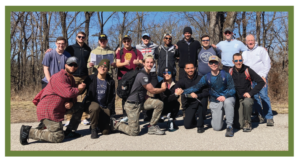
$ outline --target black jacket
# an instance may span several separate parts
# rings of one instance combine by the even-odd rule
[[[200,80],[202,77],[201,75],[200,77],[196,71],[195,72],[193,79],[189,79],[186,73],[185,74],[184,78],[178,81],[175,86],[175,89],[178,88],[186,89],[197,84]],[[209,90],[208,86],[204,86],[206,87],[202,87],[199,91],[193,93],[196,93],[199,99],[210,96],[209,95]],[[182,105],[185,110],[188,106],[199,102],[196,99],[188,98],[182,95],[181,98],[184,100],[182,100],[184,103]]]
[[[162,45],[161,45],[157,48],[156,48],[154,53],[155,55],[155,59],[159,60],[158,61],[158,76],[163,76],[163,71],[164,73],[166,68],[172,72],[174,73],[171,75],[176,75],[176,67],[175,62],[176,58],[175,53],[175,47],[173,45],[167,48]]]
[[[84,83],[86,83],[86,87],[87,93],[84,101],[82,102],[84,103],[93,102],[91,101],[98,102],[97,97],[97,74],[94,74],[89,76],[85,79]],[[107,73],[106,78],[107,83],[106,96],[107,100],[105,105],[110,109],[111,113],[114,113],[115,111],[115,82]]]
[[[175,89],[179,88],[175,86],[177,85],[174,84],[176,84],[173,80],[170,87],[170,89],[165,89],[167,90],[159,94],[156,94],[155,97],[159,99],[165,103],[174,103],[179,101],[177,101],[179,97],[180,96],[176,96],[175,93]],[[165,81],[161,81],[157,86],[157,88],[161,88],[161,84]]]
[[[83,76],[87,76],[88,74],[87,64],[89,56],[90,56],[91,48],[84,43],[84,44],[81,48],[77,42],[76,43],[76,44],[68,46],[65,50],[71,54],[71,56],[74,56],[78,58],[78,68],[74,73],[73,75],[75,76],[79,76],[79,77]]]
[[[243,94],[247,92],[249,93],[252,98],[255,94],[256,94],[264,87],[265,83],[261,77],[254,71],[249,67],[243,64],[241,70],[238,72],[234,66],[233,68],[232,77],[234,82],[236,91],[238,98],[243,99],[244,99]],[[251,88],[251,82],[245,78],[247,77],[246,76],[245,71],[247,67],[252,81],[254,81],[258,84],[252,89]]]
[[[199,41],[195,40],[192,38],[191,37],[190,45],[187,44],[185,40],[186,39],[183,39],[177,42],[178,50],[177,49],[180,60],[179,61],[179,66],[180,68],[184,68],[186,63],[193,63],[197,68],[197,56],[198,56],[197,52],[201,47]]]

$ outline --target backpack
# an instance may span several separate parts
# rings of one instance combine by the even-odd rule
[[[137,68],[128,72],[123,76],[121,80],[118,81],[117,91],[117,95],[125,101],[126,101],[129,96],[139,90],[141,89],[139,88],[134,91],[135,92],[130,93],[134,82],[138,73],[143,73],[147,74],[145,73],[147,72],[141,71]]]
[[[220,70],[220,73],[222,78],[223,84],[227,85],[227,83],[226,72],[224,70]],[[211,89],[211,72],[210,72],[208,73],[207,74],[205,80],[206,80],[206,84],[207,82],[208,84]]]
[[[245,71],[246,79],[247,81],[248,79],[251,83],[251,87],[252,86],[252,82],[250,74],[248,69],[247,67]],[[230,68],[229,73],[232,77],[233,69],[234,68]]]

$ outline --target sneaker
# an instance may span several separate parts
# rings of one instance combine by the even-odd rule
[[[163,135],[166,133],[163,131],[161,131],[158,125],[153,126],[153,125],[149,127],[148,130],[148,134],[152,135],[156,134],[154,135]]]
[[[249,123],[246,119],[245,122],[243,129],[243,132],[251,132],[252,128],[251,123]]]
[[[91,129],[91,139],[95,139],[98,138],[98,133],[97,129]]]
[[[66,127],[69,125],[70,121],[65,121],[67,122],[63,125]]]
[[[81,124],[86,125],[90,125],[90,122],[86,119],[85,119],[81,121]]]
[[[29,138],[29,132],[31,128],[31,126],[22,125],[20,131],[20,143],[23,145],[27,145],[28,143],[27,139]]]
[[[233,137],[234,135],[233,129],[230,125],[227,129],[225,136],[228,137]]]
[[[120,122],[125,123],[129,122],[128,121],[128,117],[127,116],[125,117],[124,118],[120,120]]]
[[[65,131],[64,132],[65,138],[78,138],[82,136],[81,134],[75,132],[69,131],[71,130],[67,130]]]
[[[274,122],[273,119],[267,119],[267,126],[274,126]]]
[[[198,127],[197,132],[198,133],[204,133],[205,132],[204,127]]]

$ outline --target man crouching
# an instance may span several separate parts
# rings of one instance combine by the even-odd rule
[[[113,119],[113,129],[121,131],[131,136],[135,136],[139,135],[140,131],[139,120],[140,110],[147,110],[154,109],[148,130],[148,134],[152,134],[161,135],[165,134],[165,132],[160,130],[159,126],[156,125],[159,119],[163,109],[163,102],[157,99],[150,98],[146,98],[146,94],[148,90],[152,94],[158,94],[166,90],[166,83],[164,82],[160,88],[154,88],[150,82],[152,77],[149,75],[150,71],[153,66],[154,62],[153,56],[150,54],[144,56],[143,62],[144,68],[137,75],[133,84],[130,94],[125,103],[124,107],[126,112],[128,116],[128,125],[124,123],[116,121],[117,120]]]

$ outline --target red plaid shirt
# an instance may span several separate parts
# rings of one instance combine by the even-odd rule
[[[37,105],[37,116],[39,121],[43,119],[48,119],[57,122],[63,121],[64,119],[64,115],[66,111],[65,104],[65,102],[73,102],[73,104],[78,101],[77,100],[77,96],[79,92],[78,88],[76,87],[75,86],[75,81],[73,77],[71,79],[67,76],[67,72],[63,69],[62,70],[52,76],[51,77],[49,82],[42,92],[40,100]]]

